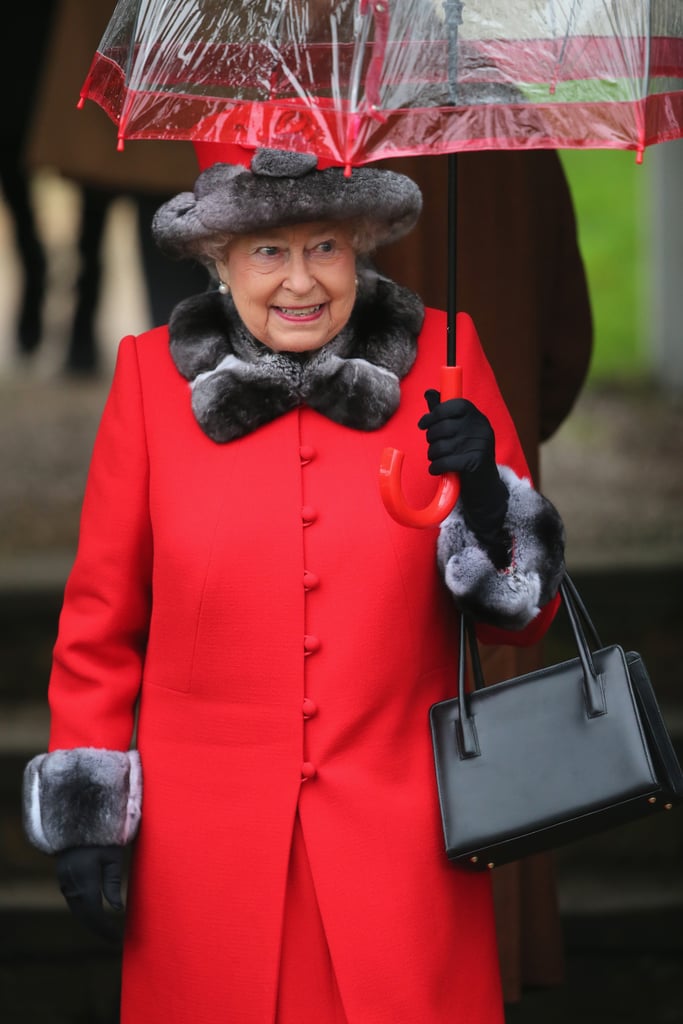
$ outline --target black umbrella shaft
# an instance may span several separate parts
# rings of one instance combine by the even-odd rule
[[[447,191],[448,221],[447,244],[447,366],[456,366],[456,322],[457,300],[456,292],[457,262],[457,154],[451,153],[448,157],[448,182]],[[453,106],[457,106],[458,94],[458,32],[463,20],[464,0],[446,0],[445,9],[448,37],[448,70],[450,102]]]
[[[448,157],[448,175],[447,196],[448,218],[447,243],[447,366],[456,366],[456,323],[457,301],[457,194],[458,190],[457,177],[457,153],[450,153]]]

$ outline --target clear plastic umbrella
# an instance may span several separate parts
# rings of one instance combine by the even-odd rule
[[[266,145],[315,152],[319,157],[350,166],[392,156],[444,153],[476,149],[603,147],[643,150],[651,144],[680,136],[683,123],[683,2],[675,0],[333,0],[120,0],[95,56],[81,95],[99,102],[117,124],[121,144],[126,138],[209,139],[256,147]]]
[[[456,359],[455,207],[457,151],[490,149],[615,148],[634,150],[640,161],[647,146],[683,136],[683,0],[248,0],[119,0],[94,58],[80,97],[96,101],[117,125],[120,148],[127,139],[177,139],[312,152],[322,161],[351,168],[378,159],[421,154],[449,154],[449,284],[446,361],[441,380],[442,396],[462,393]],[[457,498],[457,478],[447,473],[427,509],[412,510],[403,500],[400,485],[402,453],[387,448],[380,471],[381,492],[392,516],[409,525],[426,526],[442,520]],[[456,332],[475,330],[466,314],[459,314]]]

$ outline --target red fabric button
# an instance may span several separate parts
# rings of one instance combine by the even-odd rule
[[[310,762],[304,762],[301,767],[301,775],[302,781],[314,779],[317,774],[317,770],[314,764]]]
[[[304,590],[309,591],[315,589],[319,586],[319,578],[317,574],[308,570],[305,570],[303,576],[303,580]]]
[[[318,709],[317,705],[314,701],[307,697],[303,701],[302,709],[304,718],[307,719],[314,717],[317,713]]]
[[[316,454],[316,450],[312,446],[308,445],[302,445],[299,450],[300,458],[302,464],[307,464],[315,458]]]
[[[304,635],[304,650],[306,654],[314,653],[320,649],[320,641],[316,635]]]
[[[301,510],[303,525],[307,526],[315,522],[317,518],[317,512],[312,506],[306,505]]]

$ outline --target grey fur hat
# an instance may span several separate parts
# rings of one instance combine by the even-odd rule
[[[422,196],[417,184],[405,175],[382,169],[362,167],[353,169],[347,178],[342,167],[328,167],[318,171],[316,155],[261,148],[255,152],[249,168],[239,164],[215,163],[200,174],[192,192],[181,193],[162,205],[155,215],[152,229],[157,244],[168,256],[201,258],[201,241],[224,234],[247,234],[258,230],[306,222],[361,220],[367,228],[366,251],[399,238],[414,226],[422,207]]]

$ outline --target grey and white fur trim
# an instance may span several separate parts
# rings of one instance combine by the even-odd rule
[[[239,164],[216,163],[204,170],[196,180],[193,191],[181,193],[162,205],[154,217],[152,231],[158,246],[168,255],[175,258],[193,257],[200,259],[201,242],[222,235],[240,235],[271,228],[307,222],[362,220],[370,234],[369,248],[392,242],[408,232],[414,225],[421,211],[422,197],[418,185],[405,175],[388,170],[364,167],[354,168],[348,178],[341,166],[316,170],[317,159],[314,155],[267,149],[256,150],[249,169]]]
[[[142,776],[139,754],[135,751],[124,752],[93,748],[76,748],[41,754],[31,760],[24,771],[23,792],[23,817],[24,829],[30,842],[44,853],[53,854],[75,846],[126,845],[135,837],[141,816]]]
[[[504,525],[512,539],[513,561],[508,569],[497,570],[464,521],[460,502],[441,525],[437,548],[437,559],[446,584],[460,609],[469,612],[475,619],[504,629],[517,630],[524,628],[555,595],[559,587],[564,569],[564,528],[560,515],[550,501],[532,487],[528,479],[519,478],[509,467],[499,466],[499,474],[509,490],[509,501]]]
[[[216,443],[225,443],[243,436],[303,403],[344,426],[362,430],[377,430],[394,414],[400,399],[399,381],[411,369],[417,353],[417,340],[424,318],[424,305],[414,293],[383,277],[369,266],[358,267],[359,287],[350,320],[340,333],[318,351],[299,354],[275,352],[254,338],[243,325],[230,295],[208,292],[182,301],[173,311],[169,325],[171,355],[179,372],[191,383],[192,411],[201,429]]]

